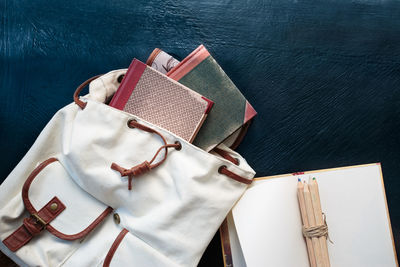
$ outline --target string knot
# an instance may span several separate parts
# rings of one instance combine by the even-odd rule
[[[144,162],[135,166],[130,169],[130,173],[135,176],[138,176],[147,172],[151,170],[151,166],[150,166],[149,162],[145,161]]]
[[[112,163],[111,168],[112,169],[117,171],[120,172],[122,178],[123,177],[125,176],[128,177],[128,189],[131,190],[132,188],[132,182],[133,176],[138,176],[143,174],[151,170],[151,166],[149,162],[148,161],[144,161],[144,162],[137,165],[129,169],[124,168],[115,163]]]

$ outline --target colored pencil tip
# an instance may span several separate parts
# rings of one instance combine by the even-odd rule
[[[313,176],[313,180],[316,180],[315,176],[314,178]]]
[[[301,180],[302,179],[298,178],[298,182],[301,182]]]

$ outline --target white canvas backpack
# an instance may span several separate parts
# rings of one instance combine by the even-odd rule
[[[112,108],[104,103],[115,91],[119,85],[117,79],[126,70],[117,70],[106,74],[94,80],[90,85],[90,94],[79,99],[78,94],[92,79],[82,84],[75,93],[74,102],[58,111],[43,130],[29,151],[0,186],[0,249],[19,265],[42,266],[196,266],[203,252],[227,214],[252,180],[255,173],[241,156],[224,145],[220,145],[214,153],[207,153],[167,131],[122,111]]]

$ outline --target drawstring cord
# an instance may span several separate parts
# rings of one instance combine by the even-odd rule
[[[151,128],[139,123],[136,120],[132,119],[128,121],[128,128],[135,128],[151,133],[157,134],[162,140],[164,144],[158,149],[153,157],[150,161],[145,161],[128,169],[122,167],[116,163],[112,163],[111,168],[112,169],[117,171],[121,173],[121,177],[128,177],[128,189],[131,190],[132,188],[132,180],[134,176],[136,177],[148,172],[162,164],[167,158],[168,154],[168,148],[174,147],[175,149],[180,150],[181,146],[180,141],[173,144],[167,144],[167,142],[163,135],[157,131]],[[165,151],[163,159],[158,162],[153,164],[153,163],[159,154],[164,148]]]
[[[127,176],[128,178],[128,189],[131,190],[132,188],[132,180],[134,176],[139,176],[146,173],[162,164],[167,158],[168,152],[168,148],[174,147],[176,150],[180,150],[182,147],[179,141],[178,141],[173,144],[168,144],[164,136],[157,131],[151,128],[144,125],[140,124],[135,120],[128,120],[128,128],[137,128],[141,130],[159,135],[162,140],[164,145],[159,148],[153,157],[150,161],[145,161],[129,169],[124,168],[119,165],[115,163],[112,163],[111,168],[112,169],[119,172],[122,177]],[[84,102],[79,99],[79,95],[82,90],[92,81],[96,79],[102,75],[97,75],[87,80],[80,85],[76,90],[73,95],[74,101],[82,110],[85,109],[87,103]],[[250,184],[252,180],[247,179],[236,174],[229,170],[228,170],[227,166],[222,166],[218,169],[218,173],[223,174],[232,179],[245,184]],[[214,149],[215,152],[236,165],[240,165],[238,159],[234,158],[227,152],[221,149]],[[160,161],[153,164],[158,155],[165,148],[164,158]]]
[[[128,178],[128,189],[131,190],[132,188],[132,180],[134,176],[139,176],[162,164],[166,159],[167,157],[167,153],[165,156],[161,161],[152,165],[152,162],[155,160],[159,153],[162,149],[166,149],[170,147],[173,147],[177,149],[181,146],[179,142],[175,144],[169,144],[161,146],[153,157],[150,162],[146,161],[135,166],[129,169],[126,169],[122,167],[115,163],[112,163],[111,168],[112,169],[117,171],[121,173],[121,177],[127,176]]]

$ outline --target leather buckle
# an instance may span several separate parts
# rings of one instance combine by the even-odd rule
[[[36,212],[35,214],[31,214],[31,217],[35,219],[37,224],[38,222],[43,228],[44,229],[45,229],[47,224]]]
[[[14,252],[29,242],[33,237],[37,235],[48,226],[50,227],[49,223],[57,217],[66,207],[57,197],[53,197],[49,202],[38,211],[37,211],[31,206],[27,206],[30,208],[27,208],[31,215],[23,219],[23,224],[5,239],[4,238],[3,242],[10,250]]]

